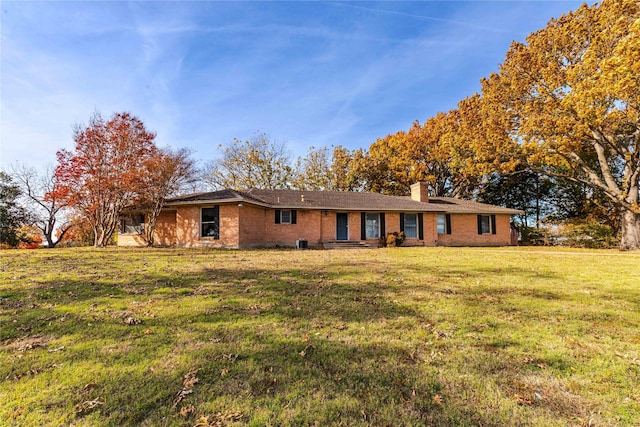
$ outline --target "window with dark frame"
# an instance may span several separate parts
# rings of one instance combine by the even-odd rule
[[[297,210],[275,210],[275,224],[297,224]]]
[[[437,233],[440,234],[446,234],[446,217],[444,214],[440,214],[438,215],[437,216]]]
[[[437,233],[440,234],[451,234],[451,218],[450,214],[438,214],[437,217]]]
[[[478,215],[478,234],[496,234],[496,215]]]
[[[219,223],[219,206],[213,206],[215,207],[201,208],[201,237],[208,238],[219,239],[220,230]]]
[[[403,229],[406,238],[418,238],[418,214],[403,214],[404,220]]]
[[[372,239],[380,237],[380,215],[377,213],[366,213],[365,218],[366,235],[366,239]]]

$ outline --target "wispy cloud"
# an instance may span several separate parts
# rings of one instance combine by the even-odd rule
[[[95,109],[106,115],[125,110],[140,116],[149,128],[158,132],[158,144],[191,147],[202,160],[216,157],[216,147],[237,137],[246,138],[259,129],[289,143],[295,155],[303,155],[308,146],[343,145],[353,148],[366,147],[378,137],[408,127],[413,120],[424,120],[436,112],[454,107],[458,100],[478,89],[478,79],[496,67],[511,40],[541,27],[549,18],[573,7],[574,3],[545,2],[541,4],[513,2],[494,3],[430,2],[349,3],[246,2],[4,2],[1,20],[0,168],[18,160],[36,165],[54,161],[56,149],[71,146],[72,124],[86,121]]]

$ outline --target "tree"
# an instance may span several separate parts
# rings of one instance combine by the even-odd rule
[[[292,187],[299,190],[332,190],[332,178],[331,161],[329,155],[329,151],[327,147],[316,148],[311,146],[308,151],[307,155],[303,158],[298,158],[293,172]]]
[[[153,246],[157,219],[168,197],[175,195],[187,185],[192,183],[196,174],[194,161],[190,157],[190,152],[185,149],[173,150],[167,148],[156,150],[147,158],[140,179],[141,185],[136,203],[145,213],[146,220],[144,232],[144,239],[148,246]]]
[[[550,21],[546,28],[528,36],[525,43],[513,43],[497,73],[482,81],[483,110],[489,120],[482,124],[500,123],[511,141],[506,153],[519,159],[533,170],[587,185],[605,194],[620,211],[621,235],[621,249],[640,249],[640,4],[634,0],[604,0],[600,5],[582,6],[574,12]],[[484,143],[476,146],[478,153],[487,152],[496,142],[487,138]]]
[[[469,196],[478,185],[479,178],[470,173],[471,169],[466,169],[464,163],[456,162],[456,157],[460,158],[459,151],[460,140],[453,136],[458,132],[458,111],[447,113],[440,113],[429,119],[422,125],[416,120],[408,131],[402,131],[377,140],[370,146],[367,158],[369,165],[368,170],[367,189],[371,191],[399,195],[409,194],[412,183],[423,181],[429,183],[432,196],[443,196],[460,197]]]
[[[523,227],[532,227],[539,228],[544,216],[551,213],[553,208],[548,201],[555,187],[553,181],[546,177],[522,168],[512,173],[506,174],[493,173],[486,180],[479,191],[478,198],[479,202],[497,205],[523,211],[523,213],[517,216],[517,223]]]
[[[10,247],[15,247],[20,243],[21,239],[17,229],[28,222],[28,216],[25,210],[19,205],[18,200],[21,194],[20,187],[14,183],[11,176],[0,170],[0,245],[6,245]]]
[[[18,237],[19,242],[18,246],[19,249],[36,249],[41,248],[42,242],[42,234],[41,230],[37,227],[33,225],[23,225],[16,230]]]
[[[236,189],[258,188],[265,189],[278,189],[289,188],[291,184],[292,172],[290,157],[283,143],[279,143],[272,140],[264,133],[255,133],[250,139],[243,141],[236,138],[231,144],[225,147],[220,146],[222,157],[205,165],[202,179],[213,189],[231,188]]]
[[[93,227],[89,223],[87,219],[83,216],[76,214],[77,215],[72,215],[69,221],[71,226],[65,235],[61,243],[62,246],[89,246],[93,245],[95,240]]]
[[[24,166],[14,166],[12,174],[21,188],[25,208],[30,214],[30,219],[33,225],[40,229],[47,242],[47,247],[54,248],[64,237],[72,224],[64,218],[67,208],[66,204],[57,193],[57,180],[53,167],[47,165],[40,176],[35,169]]]
[[[74,133],[75,150],[61,150],[57,152],[58,163],[55,173],[58,188],[46,196],[51,199],[56,198],[81,212],[91,225],[94,233],[94,246],[103,247],[107,245],[117,227],[122,210],[134,202],[144,184],[140,177],[144,175],[145,164],[155,149],[154,141],[155,133],[147,131],[142,121],[128,113],[115,113],[109,121],[105,121],[99,113],[94,113],[86,127],[76,126]]]
[[[363,191],[365,186],[365,180],[367,165],[365,160],[366,154],[362,149],[349,150],[339,145],[333,149],[331,164],[331,182],[330,189],[337,191]]]

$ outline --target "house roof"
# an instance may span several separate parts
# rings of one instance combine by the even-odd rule
[[[244,202],[277,209],[312,209],[331,210],[429,212],[458,213],[511,214],[518,214],[522,211],[449,197],[430,197],[428,202],[415,201],[408,196],[392,196],[375,193],[362,192],[328,191],[278,190],[259,189],[237,190],[226,189],[220,191],[190,194],[169,199],[166,204],[167,208],[182,205],[199,205],[213,203],[238,202]]]

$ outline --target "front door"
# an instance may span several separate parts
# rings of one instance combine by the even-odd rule
[[[349,240],[349,232],[348,228],[349,220],[349,213],[336,213],[336,240]]]

